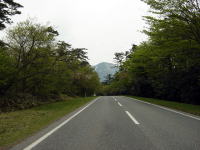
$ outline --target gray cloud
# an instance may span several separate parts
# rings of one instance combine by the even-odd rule
[[[146,15],[148,10],[148,6],[139,0],[55,0],[15,0],[24,6],[22,10],[22,15],[16,16],[13,18],[15,22],[21,21],[26,19],[29,17],[36,17],[38,21],[44,23],[48,22],[56,27],[60,34],[60,38],[65,41],[71,43],[75,47],[83,47],[88,49],[88,53],[91,65],[93,65],[104,61],[109,62],[113,62],[114,53],[118,51],[124,51],[130,48],[132,43],[138,44],[142,41],[146,40],[146,36],[142,33],[139,32],[144,29],[145,23],[142,19],[142,16]]]

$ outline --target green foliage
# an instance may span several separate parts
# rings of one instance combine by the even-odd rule
[[[6,86],[8,82],[12,77],[12,76],[15,71],[15,69],[12,64],[13,62],[12,58],[9,57],[6,52],[6,49],[2,47],[0,47],[0,87],[1,91],[0,89],[0,94],[3,94],[5,92]]]
[[[17,24],[17,25],[9,30],[8,30],[6,38],[5,45],[1,47],[0,52],[0,94],[5,97],[0,99],[0,109],[4,111],[6,107],[12,108],[17,103],[23,104],[23,100],[28,106],[18,107],[21,109],[35,105],[38,102],[48,101],[54,99],[58,99],[57,97],[61,94],[65,94],[71,96],[89,96],[95,93],[99,85],[99,77],[87,61],[87,53],[85,48],[71,48],[71,45],[63,41],[57,41],[58,32],[51,27],[42,25],[38,23],[34,23],[31,19]],[[27,97],[27,94],[34,97],[27,101]],[[19,99],[15,99],[14,97],[19,97]],[[33,103],[31,99],[34,99]]]
[[[146,16],[145,18],[150,27],[144,31],[149,37],[148,41],[142,43],[133,50],[129,56],[120,65],[121,70],[117,73],[113,82],[110,86],[116,89],[114,93],[117,94],[128,94],[149,97],[153,97],[196,104],[200,104],[199,98],[200,96],[200,56],[200,44],[199,40],[200,30],[200,10],[198,1],[190,0],[189,1],[183,0],[175,0],[171,1],[167,0],[144,0],[151,8],[151,12],[154,13],[154,17],[150,16]]]

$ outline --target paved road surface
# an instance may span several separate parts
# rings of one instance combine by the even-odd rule
[[[168,110],[132,99],[133,98],[115,96],[111,97],[105,96],[107,97],[100,97],[88,105],[83,107],[54,124],[43,131],[14,147],[12,150],[200,150],[200,118],[191,116],[183,113],[175,112]]]

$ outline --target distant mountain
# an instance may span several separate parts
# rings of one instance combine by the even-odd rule
[[[114,64],[105,62],[101,62],[103,63],[100,63],[94,66],[95,70],[98,74],[101,82],[105,81],[105,77],[109,74],[113,75],[118,71],[118,67],[117,69]]]

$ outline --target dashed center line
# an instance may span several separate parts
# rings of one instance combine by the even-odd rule
[[[114,96],[113,98],[117,103],[117,100]]]
[[[122,104],[118,102],[118,105],[122,107]]]
[[[135,124],[139,125],[140,123],[127,111],[125,111],[130,118]]]
[[[127,111],[125,111],[126,113],[133,122],[137,125],[141,124]],[[120,107],[124,106],[119,102],[117,100],[114,96],[113,99],[117,102]]]

